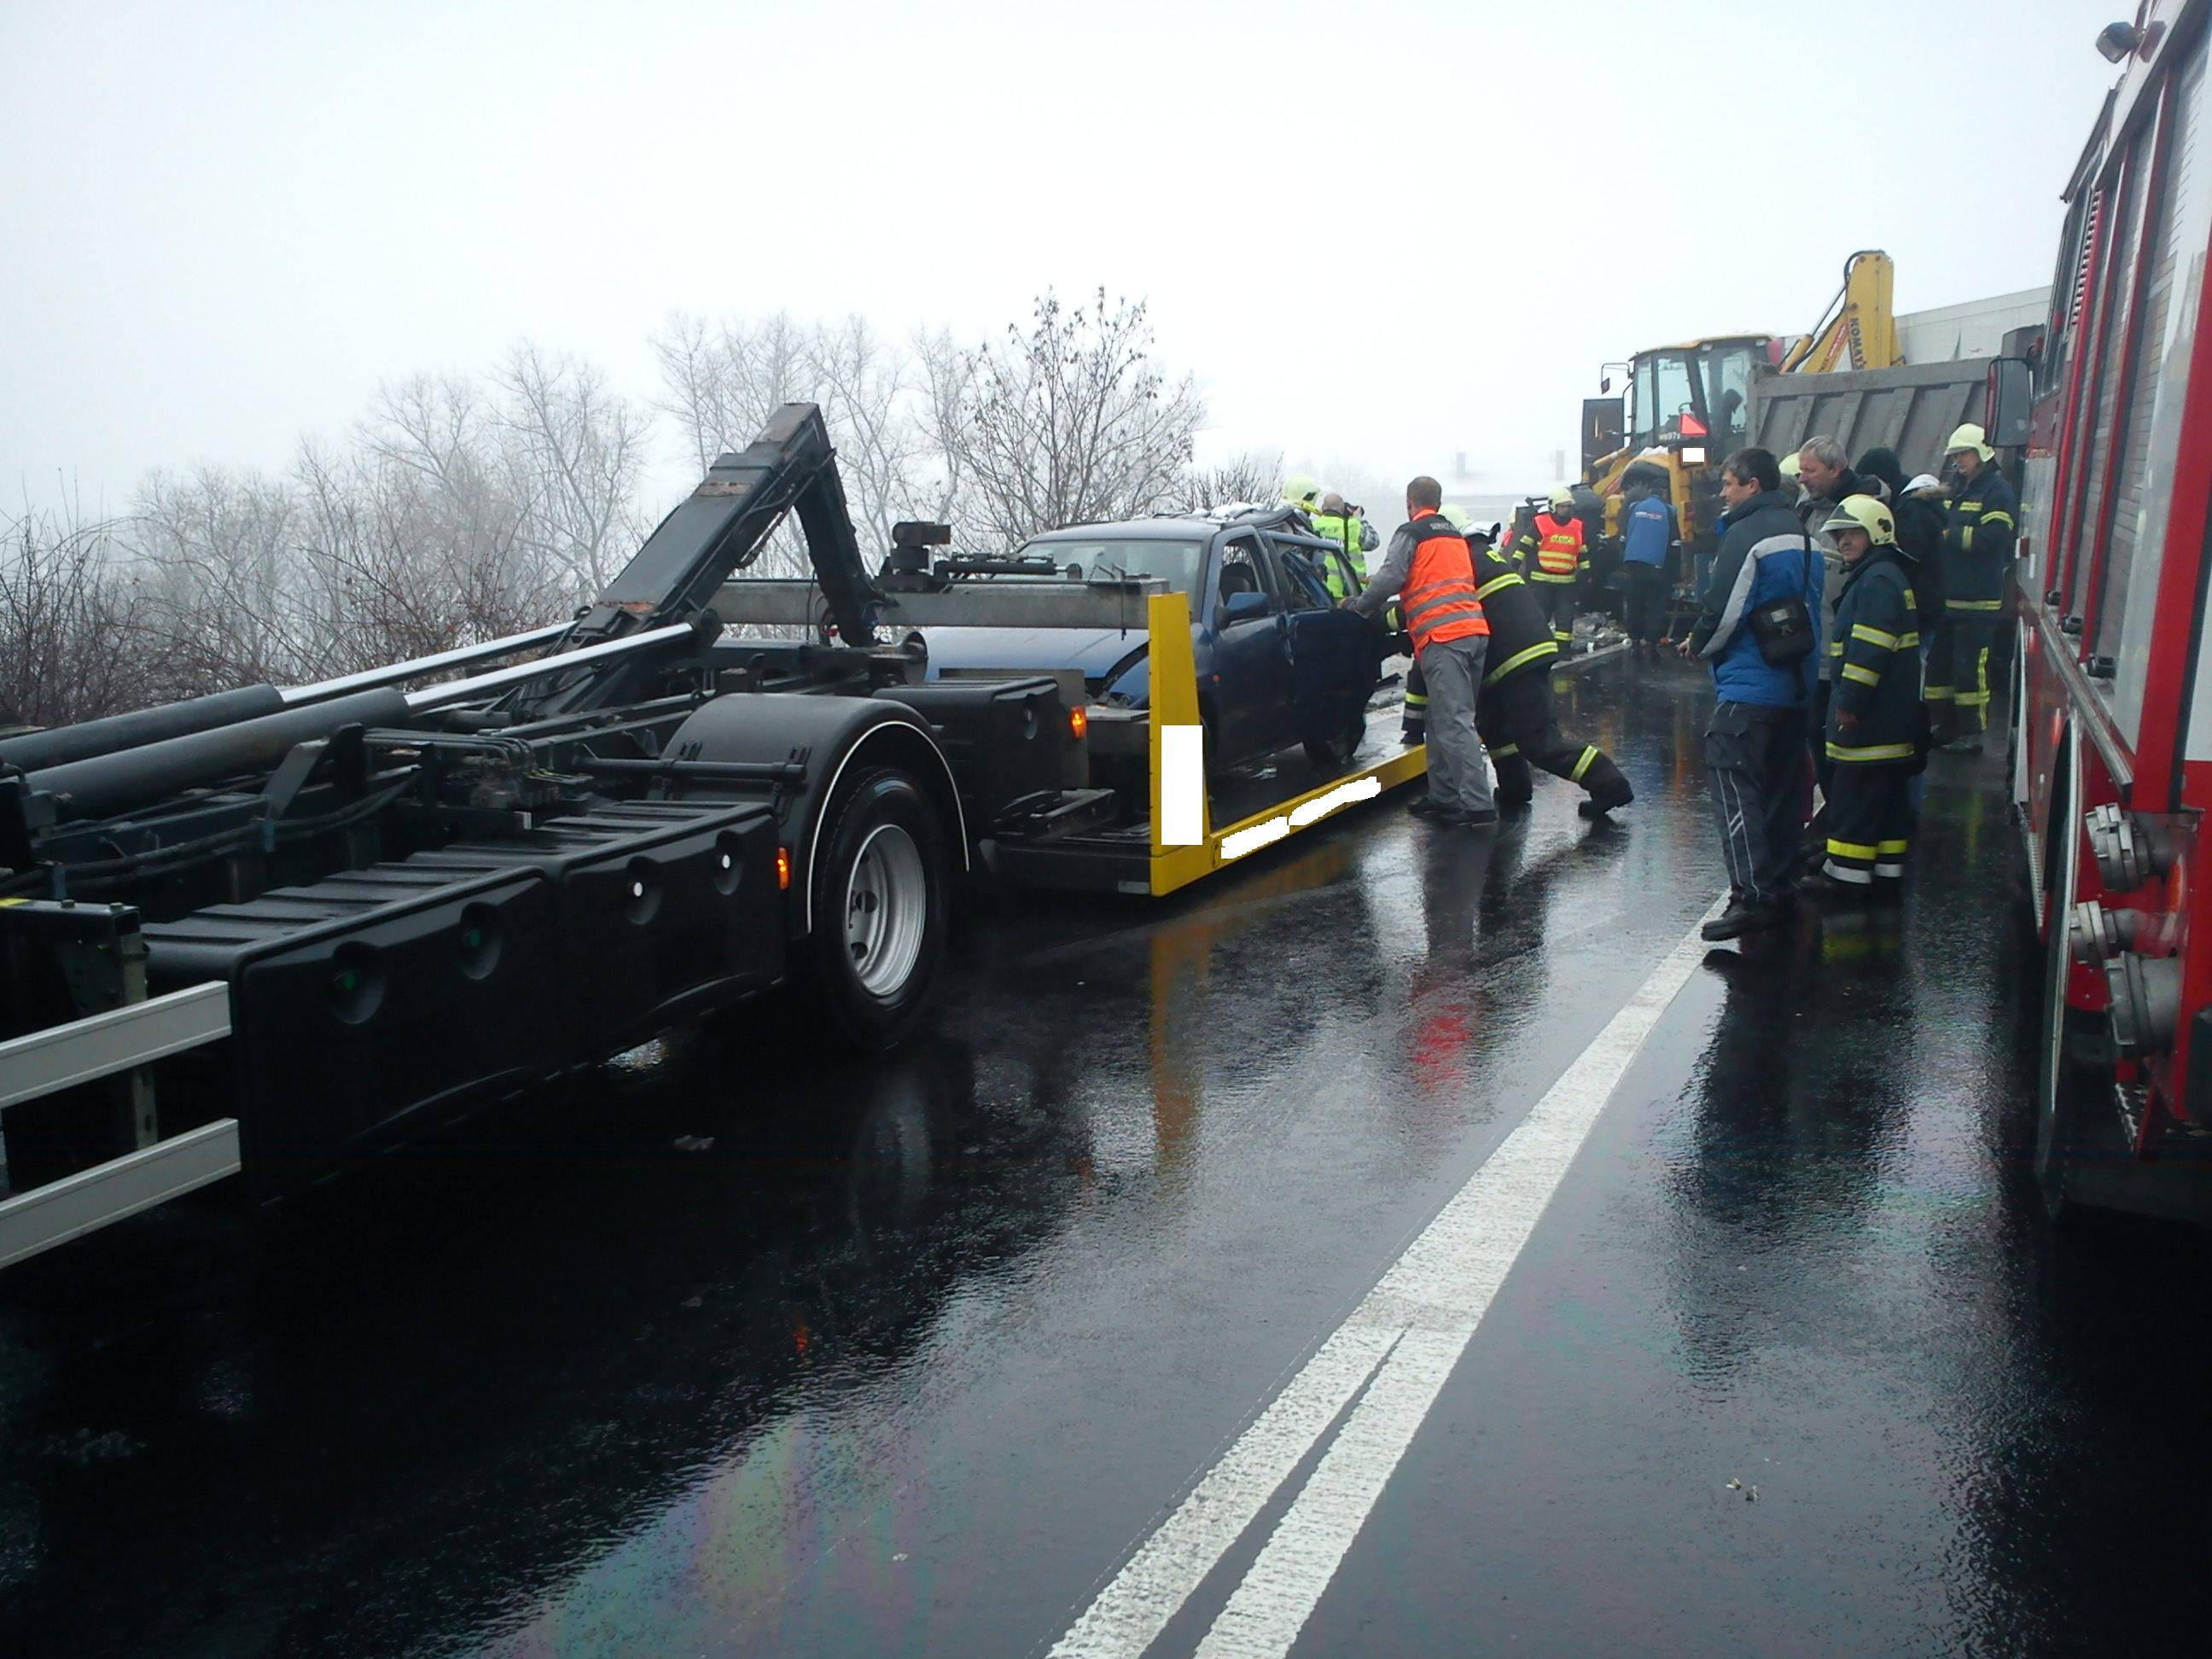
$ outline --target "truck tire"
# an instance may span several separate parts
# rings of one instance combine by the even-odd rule
[[[813,927],[800,948],[799,967],[803,991],[834,1030],[858,1048],[888,1050],[911,1034],[922,1019],[944,956],[948,931],[950,896],[943,828],[925,792],[910,775],[893,767],[868,769],[843,787],[827,810],[811,875]]]

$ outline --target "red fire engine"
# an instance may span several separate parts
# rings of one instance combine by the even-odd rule
[[[2015,362],[1992,370],[1990,424],[2025,441],[2010,787],[2027,845],[2030,892],[2044,962],[2036,1171],[2054,1217],[2090,1207],[2197,1214],[2212,1113],[2212,915],[2197,917],[2199,894],[2212,894],[2212,838],[2201,827],[2212,799],[2212,672],[2207,659],[2208,496],[2212,496],[2212,327],[2201,314],[2212,219],[2212,88],[2207,85],[2211,0],[2146,0],[2132,22],[2111,25],[2097,43],[2123,70],[2070,182],[2050,321],[2031,377]]]

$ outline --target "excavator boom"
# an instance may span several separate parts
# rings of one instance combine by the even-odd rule
[[[1827,373],[1891,368],[1903,364],[1893,304],[1894,264],[1881,250],[1860,250],[1847,259],[1842,285],[1811,333],[1799,338],[1778,365],[1781,372]]]

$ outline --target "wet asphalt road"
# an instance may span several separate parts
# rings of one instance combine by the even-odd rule
[[[161,1212],[0,1280],[0,1653],[67,1655],[1036,1654],[1048,1650],[1675,947],[1717,892],[1719,869],[1696,758],[1705,688],[1691,668],[1611,662],[1563,684],[1563,720],[1621,758],[1641,796],[1618,827],[1579,821],[1569,787],[1543,780],[1532,817],[1493,836],[1427,831],[1385,802],[1170,904],[1020,899],[972,930],[937,1035],[891,1062],[857,1066],[805,1049],[766,1018],[680,1041],[362,1174],[273,1221]],[[1652,1029],[1319,1599],[1297,1653],[2193,1652],[2201,1514],[2212,1468],[2192,1419],[2205,1354],[2203,1237],[2148,1227],[2054,1249],[2035,1208],[2008,830],[1996,755],[1938,760],[1904,915],[1832,918],[1706,958]],[[1197,1647],[1312,1468],[1311,1456],[1167,1621],[1157,1653]]]

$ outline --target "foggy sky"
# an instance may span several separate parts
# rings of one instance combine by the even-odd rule
[[[1391,476],[1444,469],[1463,450],[1504,489],[1545,483],[1605,359],[1699,333],[1809,328],[1856,247],[1894,254],[1900,310],[1951,303],[2050,281],[2063,188],[2113,74],[2091,45],[2123,0],[1855,0],[1849,7],[1562,0],[1544,3],[996,3],[430,4],[92,5],[3,0],[0,36],[0,497],[48,496],[59,473],[114,509],[150,465],[289,464],[302,431],[343,432],[378,383],[422,371],[477,372],[521,336],[602,362],[634,396],[656,391],[646,337],[671,312],[866,315],[894,331],[940,323],[972,336],[1023,319],[1042,287],[1149,297],[1164,362],[1200,375],[1212,413],[1201,458],[1255,447]]]

